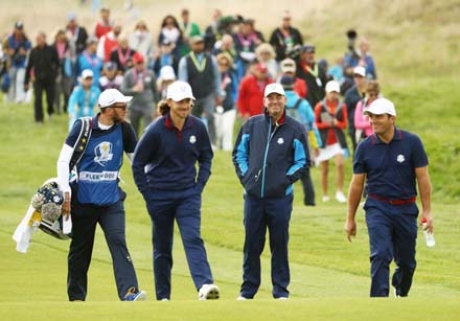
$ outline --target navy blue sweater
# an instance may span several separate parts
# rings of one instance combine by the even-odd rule
[[[196,186],[201,193],[210,175],[213,153],[206,127],[201,120],[193,116],[188,116],[181,132],[175,127],[168,113],[157,120],[149,126],[136,147],[132,165],[134,180],[140,192],[146,197],[151,190],[158,190],[175,191],[184,190]],[[195,166],[198,161],[199,169],[198,174]]]

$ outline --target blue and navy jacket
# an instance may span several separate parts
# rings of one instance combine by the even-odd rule
[[[133,174],[136,185],[143,196],[147,198],[149,194],[155,191],[180,191],[195,187],[201,192],[210,176],[213,153],[207,130],[203,122],[195,116],[188,116],[181,131],[174,126],[169,113],[151,123],[140,140],[136,149],[132,165]],[[198,176],[195,165],[198,161],[199,167]]]
[[[309,170],[310,165],[307,139],[304,126],[293,118],[284,114],[277,123],[274,123],[266,110],[264,114],[250,117],[243,125],[239,133],[232,156],[237,175],[247,194],[251,196],[262,198],[281,197],[292,193],[292,184],[300,178],[302,172]]]
[[[123,151],[127,153],[133,153],[137,142],[135,134],[130,124],[126,122],[116,123],[109,129],[103,130],[99,128],[96,115],[91,122],[92,131],[84,153],[77,165],[78,179],[77,183],[72,186],[73,190],[72,197],[76,196],[77,203],[104,206],[112,205],[123,199],[125,195],[118,187],[119,175],[119,171],[123,162]],[[79,136],[82,124],[81,120],[77,120],[71,130],[69,135],[66,140],[66,144],[73,147]]]

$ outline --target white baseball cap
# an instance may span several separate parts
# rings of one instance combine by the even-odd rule
[[[273,93],[277,93],[277,94],[285,96],[285,92],[283,86],[279,83],[270,83],[272,84],[268,84],[265,88],[264,95],[264,97],[266,97]]]
[[[163,66],[160,70],[160,78],[165,81],[171,80],[175,80],[176,78],[176,76],[173,68],[171,67],[173,66],[166,65],[168,66]]]
[[[330,80],[326,85],[325,89],[326,93],[335,92],[340,93],[340,86],[338,82],[334,80]]]
[[[353,70],[353,74],[356,75],[363,76],[361,77],[366,77],[366,71],[365,67],[361,66],[356,66]]]
[[[287,59],[282,60],[280,64],[280,68],[282,72],[296,72],[296,64],[294,60],[289,58],[285,58]]]
[[[389,100],[385,98],[379,98],[374,101],[366,108],[363,110],[363,114],[372,114],[377,115],[388,114],[394,116],[396,116],[396,112],[394,104]]]
[[[90,69],[84,69],[82,72],[81,76],[83,80],[84,79],[89,78],[93,78],[94,74],[92,70]]]
[[[178,102],[188,98],[195,100],[195,98],[193,95],[191,86],[186,82],[182,81],[176,81],[174,82],[168,86],[167,91],[167,99],[171,99],[174,101]]]
[[[98,99],[98,104],[100,108],[103,108],[110,107],[118,103],[127,103],[131,101],[133,97],[131,96],[124,96],[121,92],[116,89],[110,88],[112,89],[107,89],[101,93]]]

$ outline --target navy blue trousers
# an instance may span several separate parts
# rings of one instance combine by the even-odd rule
[[[271,276],[273,288],[273,298],[286,297],[290,296],[287,288],[290,282],[290,271],[288,257],[289,225],[292,210],[293,194],[279,198],[268,198],[262,199],[245,195],[244,210],[244,219],[245,237],[244,246],[243,279],[240,295],[246,298],[253,298],[258,291],[261,281],[261,268],[260,257],[264,248],[267,227],[269,232],[269,239],[271,254]]]
[[[171,272],[173,264],[172,252],[173,244],[174,221],[176,220],[180,231],[187,260],[193,281],[197,290],[199,290],[203,284],[213,284],[213,279],[205,248],[204,243],[201,237],[201,192],[193,188],[182,191],[165,191],[153,190],[147,201],[147,208],[152,221],[153,229],[153,259],[155,286],[157,300],[166,299],[170,299],[171,293]]]
[[[415,253],[416,255],[417,221],[418,209],[416,204],[394,206],[384,202],[368,198],[365,205],[366,219],[369,234],[370,250],[371,274],[371,282],[370,297],[385,297],[389,295],[389,277],[390,263],[394,259],[396,268],[392,277],[392,285],[395,289],[398,296],[407,296],[411,287],[416,265]]]
[[[79,300],[85,300],[87,295],[87,274],[91,260],[97,223],[99,223],[103,231],[112,257],[114,274],[119,298],[122,299],[133,286],[138,291],[138,282],[134,266],[127,248],[125,233],[125,214],[123,201],[120,201],[115,204],[110,206],[103,206],[72,204],[72,211],[71,215],[72,223],[72,237],[68,257],[68,296],[70,301]]]

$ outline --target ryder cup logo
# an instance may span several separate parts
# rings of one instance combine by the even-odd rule
[[[113,156],[112,151],[112,144],[109,142],[102,142],[95,147],[94,152],[95,154],[94,161],[102,166],[105,166],[104,162],[105,163],[112,160]]]
[[[192,137],[191,135],[189,141],[192,145],[193,144],[196,142],[196,136],[192,135]]]
[[[401,155],[398,155],[396,160],[398,161],[396,162],[402,163],[406,160],[405,159],[404,155],[400,154]]]
[[[280,145],[284,143],[284,139],[282,138],[278,138],[277,143]]]

